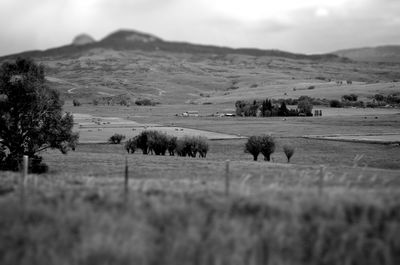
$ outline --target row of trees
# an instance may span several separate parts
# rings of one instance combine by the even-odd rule
[[[245,151],[246,153],[250,153],[253,157],[254,161],[258,161],[258,157],[261,153],[264,157],[265,162],[266,161],[270,161],[271,159],[271,155],[275,152],[276,146],[276,142],[274,138],[272,136],[268,135],[261,135],[259,136],[253,136],[249,137],[249,138],[245,145]],[[290,160],[294,153],[295,149],[290,146],[286,145],[282,148],[287,158],[289,164]]]
[[[281,101],[280,105],[272,102],[271,99],[267,99],[260,101],[254,100],[253,102],[249,101],[238,100],[235,104],[236,110],[236,114],[239,116],[269,117],[278,116],[312,116],[312,112],[313,106],[311,102],[308,98],[304,98],[298,102],[297,109],[288,109],[285,101]]]
[[[168,152],[171,157],[175,155],[182,156],[195,157],[199,154],[199,157],[205,158],[209,149],[209,146],[206,138],[197,136],[193,137],[186,136],[179,139],[175,136],[171,136],[161,132],[153,130],[148,130],[141,132],[141,134],[130,139],[125,143],[125,148],[128,153],[134,153],[137,149],[141,149],[143,154],[147,154],[164,155]]]
[[[73,121],[73,116],[69,113],[63,113],[62,108],[63,103],[60,99],[59,94],[56,90],[50,88],[46,85],[44,67],[35,63],[33,60],[29,59],[18,58],[15,62],[6,62],[1,65],[0,72],[0,170],[19,170],[23,155],[27,155],[30,159],[30,172],[41,173],[48,170],[46,165],[42,162],[42,158],[40,152],[50,148],[60,150],[64,155],[69,150],[75,148],[79,138],[77,133],[72,133]]]

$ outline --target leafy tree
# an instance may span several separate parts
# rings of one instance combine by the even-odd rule
[[[289,111],[286,105],[285,101],[282,101],[281,105],[278,112],[278,116],[287,116],[289,112]]]
[[[131,154],[135,153],[135,152],[137,148],[137,140],[138,136],[134,137],[126,141],[125,146],[125,148],[128,153],[133,153]]]
[[[287,158],[287,162],[290,163],[290,160],[294,153],[295,149],[295,148],[291,146],[285,145],[284,147],[283,145],[283,150]]]
[[[46,86],[45,81],[44,67],[35,63],[33,60],[29,59],[18,58],[15,62],[7,62],[2,64],[0,68],[0,137],[2,140],[0,144],[4,150],[4,156],[0,163],[0,168],[4,170],[18,170],[24,154],[31,158],[30,169],[31,172],[45,171],[46,167],[41,163],[42,159],[38,153],[49,148],[60,150],[63,154],[67,153],[70,148],[74,149],[78,140],[78,134],[72,132],[73,122],[73,118],[72,114],[62,112],[62,102],[57,91]]]
[[[298,108],[301,114],[302,113],[303,113],[308,116],[312,116],[312,112],[313,106],[310,100],[306,97],[305,97],[300,100],[300,98],[299,97]]]
[[[254,161],[257,161],[259,155],[261,151],[260,138],[259,136],[250,136],[248,140],[245,145],[245,152],[249,153],[254,156],[253,157]]]
[[[264,135],[260,137],[259,136],[260,146],[260,152],[263,154],[265,162],[266,161],[270,161],[270,158],[271,154],[275,152],[275,140],[272,136],[268,135]]]

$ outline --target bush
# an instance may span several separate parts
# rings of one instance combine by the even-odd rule
[[[108,142],[112,144],[119,144],[121,143],[124,138],[125,140],[125,135],[119,134],[117,133],[113,135],[109,138]]]
[[[287,158],[287,162],[290,163],[290,160],[294,153],[295,149],[294,147],[286,145],[284,145],[283,148],[283,150]]]
[[[331,106],[329,107],[336,108],[340,108],[342,107],[342,103],[338,100],[330,100],[329,105]]]
[[[254,161],[257,161],[259,155],[261,151],[260,138],[259,136],[250,136],[248,140],[245,145],[245,152],[248,153],[249,153],[254,156],[253,157]]]
[[[343,101],[350,101],[354,102],[358,100],[358,96],[354,94],[350,94],[348,95],[343,95],[342,98]]]
[[[81,104],[77,99],[73,99],[73,106],[80,106]]]
[[[143,99],[137,99],[135,102],[136,105],[141,106],[155,106],[157,103],[149,99],[145,98]]]
[[[273,137],[269,135],[264,135],[260,137],[259,136],[260,144],[260,152],[263,154],[265,162],[266,161],[270,161],[270,158],[271,154],[275,152],[275,141]]]

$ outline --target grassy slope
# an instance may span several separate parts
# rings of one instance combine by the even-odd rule
[[[388,94],[399,90],[399,84],[391,81],[400,79],[400,75],[397,65],[342,62],[323,60],[291,59],[276,57],[258,57],[235,54],[227,55],[173,53],[169,52],[121,51],[100,48],[96,48],[91,50],[79,53],[72,57],[46,57],[37,59],[46,65],[51,85],[58,88],[66,99],[77,98],[84,102],[106,94],[116,95],[125,94],[133,99],[146,97],[163,103],[172,104],[194,101],[198,103],[209,102],[217,103],[226,102],[233,102],[239,99],[249,99],[263,97],[283,98],[286,92],[288,97],[297,97],[301,95],[308,95],[321,98],[339,98],[344,94],[353,93],[360,94],[360,100],[378,93]],[[358,81],[351,85],[336,86],[334,80],[347,80]],[[333,79],[333,82],[322,81],[317,78]],[[315,86],[315,90],[306,90],[311,85]],[[73,93],[66,92],[74,87]]]

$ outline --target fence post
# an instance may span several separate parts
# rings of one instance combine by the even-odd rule
[[[28,157],[29,156],[25,155],[23,156],[22,175],[22,185],[25,186],[26,186],[27,179],[28,173],[28,164],[29,162]]]
[[[25,203],[25,189],[27,180],[28,170],[28,156],[26,155],[24,155],[22,161],[21,177],[20,184],[20,194],[21,206],[24,207]]]
[[[230,171],[229,167],[230,161],[228,160],[226,160],[225,169],[225,195],[228,196],[229,196],[230,182],[230,174],[229,170]]]
[[[322,195],[324,183],[324,166],[321,165],[320,167],[319,182],[319,186],[318,184],[319,188],[318,186],[319,195]]]
[[[126,202],[128,198],[129,186],[129,176],[128,161],[126,156],[125,158],[125,162],[124,179],[124,196]]]

